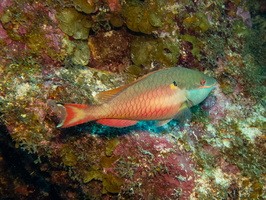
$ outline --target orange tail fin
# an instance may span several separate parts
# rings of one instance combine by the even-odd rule
[[[56,126],[58,127],[62,127],[63,128],[72,126],[95,120],[90,114],[90,107],[94,107],[92,106],[80,104],[57,104],[59,111],[60,109],[59,115],[60,119],[60,123]]]

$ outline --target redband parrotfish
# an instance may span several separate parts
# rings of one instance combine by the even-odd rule
[[[131,126],[141,121],[157,121],[156,126],[161,126],[173,119],[181,120],[190,116],[191,116],[190,107],[198,104],[206,98],[216,84],[216,80],[198,71],[193,70],[181,67],[174,67],[148,74],[141,78],[127,85],[112,90],[100,92],[96,97],[103,103],[96,105],[70,104],[57,104],[58,115],[59,115],[61,121],[57,127],[69,127],[91,121],[95,121],[98,123],[109,126],[118,127],[124,127]]]

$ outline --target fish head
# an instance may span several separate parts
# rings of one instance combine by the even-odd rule
[[[191,83],[190,87],[187,90],[187,97],[189,101],[193,103],[193,105],[196,105],[202,102],[216,86],[216,79],[215,79],[204,74],[200,72],[196,71],[195,72],[199,73],[195,75],[190,83]]]
[[[216,81],[214,78],[210,77],[199,71],[194,70],[182,67],[174,67],[167,70],[167,76],[163,79],[167,80],[168,85],[170,82],[170,88],[172,89],[179,88],[186,91],[186,99],[189,103],[189,107],[196,105],[202,102],[209,94],[215,87],[216,83]]]

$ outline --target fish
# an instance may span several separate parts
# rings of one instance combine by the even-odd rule
[[[190,107],[197,105],[203,101],[215,87],[216,83],[215,79],[206,75],[202,72],[182,67],[174,67],[152,72],[144,76],[129,84],[110,90],[101,92],[96,95],[96,99],[100,102],[95,105],[60,103],[56,104],[57,108],[57,114],[60,121],[57,127],[65,128],[92,121],[103,125],[122,128],[134,125],[140,121],[156,121],[155,126],[162,126],[171,120],[174,119],[182,121],[191,118],[191,114]]]

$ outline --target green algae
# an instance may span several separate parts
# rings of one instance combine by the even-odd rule
[[[71,41],[67,39],[65,41],[66,43],[67,53],[70,57],[71,61],[76,65],[83,65],[83,66],[88,64],[90,59],[90,51],[88,45],[86,41]]]
[[[76,151],[74,150],[74,146],[69,144],[63,144],[61,151],[62,151],[62,161],[65,165],[69,166],[73,166],[77,164],[78,160],[78,156],[76,155]]]
[[[122,15],[123,15],[125,19],[125,23],[130,30],[137,32],[141,32],[146,34],[150,34],[158,28],[162,27],[164,25],[163,18],[163,13],[161,9],[161,5],[160,1],[150,2],[152,1],[143,2],[135,0],[132,0],[123,5]]]
[[[198,58],[199,61],[201,56],[200,54],[201,46],[202,46],[201,42],[197,37],[187,34],[184,35],[180,38],[184,41],[187,41],[191,43],[192,43],[193,46],[192,50],[190,50],[193,55]]]
[[[259,182],[260,181],[255,180],[254,181],[251,187],[252,191],[250,193],[249,198],[252,199],[259,199],[264,192],[263,190],[264,186],[264,184]]]
[[[27,35],[26,37],[26,41],[27,45],[33,52],[37,54],[37,53],[41,53],[39,52],[47,46],[47,44],[48,40],[46,38],[45,40],[44,32],[40,32],[39,30],[39,33],[32,33]],[[40,39],[41,38],[43,39]]]
[[[209,28],[209,24],[206,15],[205,16],[202,12],[198,12],[194,14],[193,15],[188,17],[183,20],[183,26],[186,28],[191,29],[197,32],[201,32],[200,31],[204,32],[208,30]]]
[[[232,147],[232,148],[227,149],[226,148],[224,152],[227,156],[229,160],[240,168],[243,175],[246,176],[256,179],[262,176],[266,168],[260,164],[266,161],[265,157],[258,147],[255,146],[244,140],[239,137],[239,138],[235,140],[237,141]]]
[[[124,180],[120,178],[115,176],[108,173],[107,174],[104,178],[103,181],[103,189],[104,187],[103,193],[109,192],[110,193],[119,193],[121,191],[121,187],[124,182]]]
[[[65,33],[70,36],[73,36],[74,39],[87,39],[89,35],[90,28],[93,26],[90,16],[84,15],[80,13],[76,10],[73,8],[65,8],[59,12],[57,12],[56,16],[59,22],[59,26],[61,30]]]
[[[12,19],[12,15],[13,15],[10,9],[5,10],[2,14],[1,19],[1,21],[4,25],[5,24],[11,21]]]
[[[243,20],[235,20],[232,25],[232,29],[235,35],[236,33],[237,37],[245,37],[249,35],[250,31],[250,29],[244,24]]]
[[[113,156],[111,157],[107,155],[108,156],[104,156],[100,158],[100,166],[103,168],[108,168],[112,167],[112,166],[116,161],[118,158],[117,156]],[[108,149],[109,143],[108,144],[106,147],[106,149]]]
[[[229,95],[227,94],[232,94],[234,92],[235,88],[234,84],[230,83],[232,82],[226,78],[224,78],[224,82],[222,83],[221,83],[220,87],[223,91],[224,94]]]
[[[107,156],[111,156],[116,147],[120,144],[120,140],[118,138],[114,138],[112,139],[108,142],[108,146],[107,144],[105,153]]]
[[[122,27],[122,26],[124,23],[123,19],[121,15],[122,14],[118,14],[116,13],[115,15],[114,13],[110,19],[110,23],[115,27]]]
[[[89,171],[84,173],[84,175],[83,182],[86,183],[87,183],[94,179],[95,180],[103,181],[102,180],[104,179],[102,178],[103,174],[99,171],[93,170],[94,171]]]
[[[131,4],[126,4],[124,8],[123,6],[123,9],[122,13],[125,18],[126,18],[125,22],[128,28],[133,31],[137,32],[139,31],[139,27],[138,27],[140,20],[140,16],[139,18],[140,14],[141,16],[143,3],[144,2],[136,1]]]
[[[148,20],[150,24],[154,27],[161,27],[163,24],[162,16],[160,16],[160,13],[159,13],[155,11],[156,12],[151,12],[148,16]]]
[[[73,2],[75,9],[81,12],[83,12],[87,14],[93,13],[95,10],[96,6],[94,2],[93,1],[79,0],[73,0]]]
[[[266,158],[264,154],[261,150],[265,138],[260,136],[258,140],[253,142],[249,137],[248,139],[243,131],[249,131],[241,128],[241,122],[236,121],[232,121],[225,124],[222,124],[219,128],[217,134],[220,138],[224,138],[229,137],[234,139],[230,141],[230,146],[225,147],[220,149],[227,160],[231,163],[235,165],[240,169],[243,176],[247,177],[251,177],[252,179],[256,179],[264,174],[266,167],[260,164],[266,162]],[[230,136],[226,136],[225,133],[230,133]]]
[[[63,163],[68,166],[73,166],[77,164],[77,156],[75,154],[71,153],[66,153],[62,158]]]
[[[131,58],[135,65],[149,65],[153,62],[159,62],[164,64],[168,67],[174,66],[177,61],[178,61],[179,51],[179,45],[177,41],[172,41],[169,39],[156,39],[151,37],[141,36],[135,39],[132,43],[131,48]]]
[[[106,146],[102,146],[103,150],[98,148],[99,152],[99,155],[105,148],[106,157],[105,155],[101,156],[97,156],[94,160],[98,163],[93,165],[88,168],[88,170],[82,172],[82,174],[83,182],[90,185],[90,183],[91,185],[93,180],[100,181],[102,184],[102,194],[111,193],[118,193],[121,191],[121,187],[124,182],[125,181],[112,172],[107,169],[112,169],[114,164],[119,158],[118,156],[113,156],[112,153],[115,148],[120,144],[120,142],[118,138],[112,138],[111,140],[107,140]],[[91,157],[86,158],[91,160]]]
[[[88,183],[93,180],[97,180],[102,182],[103,186],[102,194],[103,193],[104,194],[108,192],[111,193],[119,193],[121,190],[121,186],[124,182],[121,178],[117,177],[110,173],[107,173],[105,174],[99,171],[89,171],[85,173],[83,181],[84,183]]]
[[[132,65],[130,66],[125,70],[128,72],[128,73],[134,76],[139,77],[143,72],[142,68],[136,65]]]

